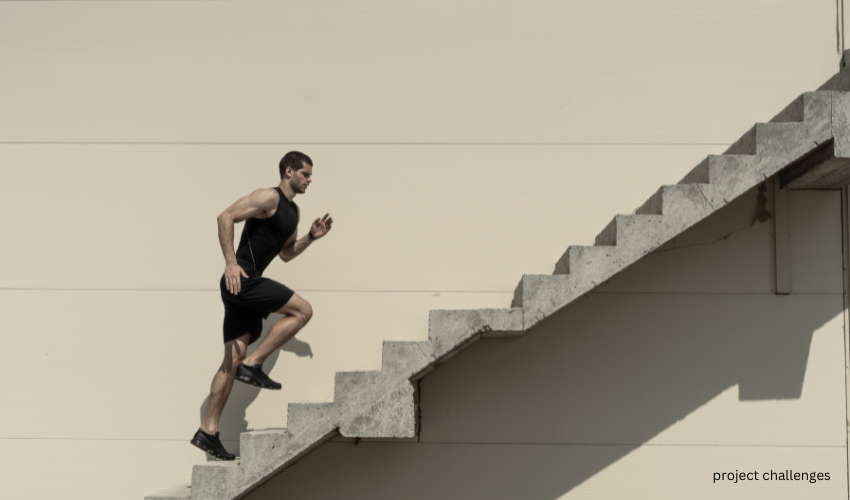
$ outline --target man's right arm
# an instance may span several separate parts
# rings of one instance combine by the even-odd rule
[[[225,279],[229,291],[234,294],[238,293],[241,289],[240,275],[247,276],[241,268],[237,265],[234,248],[234,224],[245,220],[275,207],[277,202],[277,195],[273,189],[260,188],[241,198],[229,207],[217,218],[219,239],[226,262]]]

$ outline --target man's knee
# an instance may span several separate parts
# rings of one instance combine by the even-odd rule
[[[245,350],[241,350],[234,354],[232,358],[231,367],[231,371],[235,371],[239,364],[245,360],[247,354]]]
[[[308,323],[311,319],[313,315],[313,309],[310,303],[304,300],[305,305],[302,309],[301,314],[304,324]]]
[[[278,314],[295,317],[297,319],[303,324],[309,322],[313,315],[313,309],[310,303],[297,294],[294,294],[287,304],[277,311]]]
[[[247,341],[250,337],[250,333],[239,339],[229,342],[225,344],[225,356],[222,365],[222,370],[229,372],[234,372],[239,365],[247,357]]]
[[[310,303],[302,299],[298,305],[290,313],[290,315],[297,319],[302,325],[305,325],[309,322],[313,315],[313,311],[312,307]]]

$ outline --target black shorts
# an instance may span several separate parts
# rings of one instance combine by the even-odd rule
[[[251,334],[249,345],[261,337],[263,321],[272,313],[277,311],[287,303],[295,293],[291,289],[273,280],[255,274],[249,278],[241,277],[241,289],[237,295],[232,294],[226,287],[225,275],[222,275],[220,282],[221,295],[225,311],[223,329],[224,343],[237,339],[247,333]]]

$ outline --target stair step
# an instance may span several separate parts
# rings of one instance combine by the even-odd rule
[[[240,460],[232,461],[213,461],[194,465],[192,471],[192,498],[204,499],[211,498],[234,498],[241,493],[241,480],[242,470],[240,466]]]
[[[420,344],[427,359],[432,362],[453,351],[480,334],[490,336],[510,336],[521,335],[524,330],[522,317],[524,309],[518,308],[505,309],[445,310],[430,310],[429,315],[429,342]]]
[[[288,437],[287,429],[264,429],[254,431],[244,432],[240,434],[240,462],[243,469],[250,472],[255,472],[259,470],[263,470],[269,463],[273,463],[276,457],[280,456],[285,448],[287,443]]]
[[[523,326],[526,331],[569,303],[581,294],[576,294],[570,275],[561,274],[547,275],[531,275],[525,274],[521,279],[522,294]]]
[[[756,161],[754,155],[710,155],[688,173],[678,184],[711,184],[716,187],[723,182],[736,178],[738,173],[746,171]]]
[[[756,155],[768,152],[774,155],[785,150],[784,145],[795,141],[801,130],[805,130],[807,124],[796,122],[778,122],[776,123],[757,123],[746,132],[724,152],[724,155]]]
[[[568,247],[568,248],[556,264],[555,269],[555,274],[569,274],[575,277],[579,274],[584,276],[588,275],[587,269],[610,261],[617,252],[617,248],[613,246],[589,246],[577,245]]]
[[[424,370],[430,364],[431,360],[427,358],[425,352],[431,352],[432,349],[427,342],[393,341],[384,341],[382,348],[382,372],[395,376],[399,376],[405,378],[409,378]]]
[[[622,246],[630,244],[636,239],[645,237],[648,234],[654,234],[663,228],[664,220],[662,215],[650,214],[635,214],[627,215],[617,214],[596,238],[595,242],[595,246],[608,246],[615,245]]]
[[[292,435],[299,435],[303,430],[309,426],[329,419],[334,402],[323,402],[321,403],[289,403],[287,409],[287,432]]]
[[[784,122],[800,122],[804,121],[805,115],[804,110],[807,93],[804,93],[796,98],[773,118],[769,121],[775,123]]]
[[[710,184],[678,184],[676,185],[665,185],[660,188],[642,205],[637,210],[637,214],[654,215],[665,215],[665,224],[677,227],[681,224],[671,223],[672,220],[687,220],[700,219],[716,209],[713,203],[714,191]]]
[[[768,122],[772,123],[793,122],[800,122],[816,120],[820,116],[828,115],[831,110],[831,96],[826,92],[805,92],[800,95],[773,118]]]
[[[414,438],[418,432],[418,383],[414,384],[409,380],[405,380],[379,400],[369,406],[366,410],[341,424],[339,428],[340,434],[345,437],[386,438]]]
[[[350,399],[355,398],[359,399],[363,394],[371,392],[384,386],[387,382],[385,374],[380,371],[355,371],[351,372],[335,372],[334,399],[334,403],[341,403],[346,402]]]
[[[414,397],[416,390],[408,376],[398,375],[389,376],[379,371],[367,372],[337,372],[335,379],[335,406],[331,412],[341,435],[348,437],[392,437],[404,438],[414,436],[418,430],[418,397]]]
[[[153,495],[146,496],[144,500],[183,500],[191,498],[191,485],[186,484],[178,486],[165,490]]]

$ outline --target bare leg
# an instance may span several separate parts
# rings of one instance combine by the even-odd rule
[[[313,314],[312,306],[297,294],[292,295],[294,296],[276,313],[285,315],[285,317],[277,321],[270,329],[266,336],[251,354],[242,362],[249,366],[255,366],[265,361],[273,352],[281,347],[309,322]]]
[[[245,358],[250,334],[246,334],[237,339],[226,343],[224,361],[213,378],[210,390],[210,397],[202,424],[201,429],[209,434],[217,433],[220,417],[233,385],[236,368]]]

